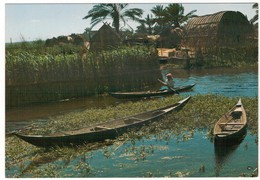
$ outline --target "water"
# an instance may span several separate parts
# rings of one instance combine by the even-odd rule
[[[65,114],[71,112],[79,112],[86,109],[91,108],[103,108],[109,106],[118,104],[117,100],[111,97],[107,96],[91,96],[93,97],[89,97],[78,99],[68,99],[61,102],[52,103],[32,106],[23,107],[15,108],[6,111],[6,133],[17,130],[23,128],[31,123],[31,122],[36,121],[38,122],[47,121],[50,116],[53,116],[61,114]]]
[[[183,176],[188,177],[237,177],[243,174],[250,176],[257,167],[258,161],[258,147],[255,141],[256,137],[251,135],[248,133],[244,140],[239,145],[231,146],[227,151],[221,150],[221,155],[215,150],[215,146],[207,137],[206,130],[196,131],[193,137],[185,141],[177,141],[177,138],[171,136],[170,140],[159,140],[154,135],[149,139],[144,138],[134,143],[128,142],[122,146],[114,145],[89,152],[68,161],[61,161],[59,160],[47,163],[37,167],[40,170],[44,172],[50,165],[60,177],[179,177]],[[14,169],[8,169],[6,172],[6,176],[12,175]],[[25,177],[30,177],[30,174],[25,174]]]
[[[173,138],[171,142],[158,141],[154,138],[150,140],[140,141],[135,146],[145,146],[149,148],[150,143],[154,146],[154,152],[148,154],[144,160],[137,161],[133,158],[131,160],[131,154],[124,153],[124,148],[128,146],[132,147],[130,143],[119,149],[109,158],[106,158],[103,154],[102,150],[95,152],[89,162],[95,171],[95,177],[142,177],[151,175],[157,177],[176,176],[181,173],[189,177],[216,177],[220,176],[225,177],[236,177],[243,173],[249,173],[253,171],[258,163],[257,160],[257,146],[254,142],[255,137],[248,135],[241,144],[238,145],[219,159],[219,158],[215,152],[213,143],[209,141],[206,136],[206,132],[202,131],[197,131],[192,139],[182,142],[177,143]],[[205,166],[205,171],[201,172],[199,171],[201,166]],[[252,169],[248,171],[248,167],[252,167]]]
[[[80,156],[65,162],[58,160],[37,167],[38,171],[45,171],[50,165],[55,168],[60,177],[158,177],[175,177],[179,176],[196,177],[237,177],[243,174],[250,176],[258,165],[258,145],[255,143],[256,135],[251,135],[249,131],[244,140],[236,146],[231,147],[226,150],[221,148],[221,154],[217,153],[214,145],[207,136],[208,130],[201,130],[195,132],[193,137],[185,141],[178,141],[175,137],[171,137],[170,141],[160,140],[154,136],[149,139],[144,138],[133,145],[130,141],[120,147],[114,145],[85,153],[84,157]],[[230,97],[240,96],[245,97],[258,97],[258,78],[257,71],[227,72],[220,71],[190,72],[178,70],[172,70],[175,77],[176,86],[197,83],[193,91],[185,92],[190,95],[201,94],[219,94]],[[32,120],[45,121],[52,115],[61,114],[73,111],[80,111],[89,108],[102,108],[108,106],[113,106],[124,101],[115,99],[109,96],[67,100],[64,102],[12,109],[6,113],[6,129],[10,131],[24,127],[28,123]],[[13,167],[6,170],[6,177],[12,177],[13,173],[18,171],[19,167]],[[25,173],[25,177],[30,177],[31,175]],[[158,83],[153,88],[159,88]]]
[[[193,83],[197,83],[196,84],[192,91],[184,93],[188,95],[205,94],[218,94],[230,97],[258,97],[258,77],[257,70],[248,70],[236,71],[228,69],[214,70],[187,71],[183,70],[170,69],[168,70],[174,74],[174,79],[176,86],[188,85]],[[47,121],[49,116],[68,113],[74,111],[79,111],[90,108],[103,108],[109,106],[114,106],[119,103],[124,103],[124,100],[118,100],[108,95],[106,96],[99,96],[89,97],[78,99],[71,99],[60,102],[33,106],[16,108],[6,111],[6,133],[16,130],[20,129],[31,123],[31,121]],[[157,83],[148,89],[159,89],[161,84]]]
[[[188,78],[176,78],[175,81],[176,85],[181,84],[185,84],[197,83],[192,92],[188,93],[191,95],[200,94],[215,94],[222,95],[230,97],[257,97],[258,95],[258,75],[255,73],[238,73],[240,74],[222,75],[216,75],[196,76],[192,76]]]

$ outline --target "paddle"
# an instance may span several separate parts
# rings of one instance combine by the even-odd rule
[[[164,82],[159,79],[158,80],[159,82],[165,85],[175,93],[178,94],[180,93],[174,89],[168,85],[168,84]]]

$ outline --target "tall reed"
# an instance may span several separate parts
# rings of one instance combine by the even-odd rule
[[[80,56],[79,53],[68,53],[54,54],[48,53],[38,54],[20,50],[12,51],[6,51],[6,104],[9,106],[14,106],[34,103],[54,101],[61,99],[104,93],[104,92],[120,90],[139,90],[152,83],[160,76],[159,64],[155,50],[149,50],[145,47],[123,47],[108,51],[103,51],[98,53],[90,52],[85,56]]]
[[[195,61],[196,61],[194,65],[198,67],[210,68],[215,67],[239,67],[247,65],[256,65],[258,61],[258,47],[253,44],[249,44],[246,46],[222,47],[214,47],[199,49],[196,50],[195,55],[196,53]]]

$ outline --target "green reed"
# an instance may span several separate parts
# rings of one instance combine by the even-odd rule
[[[64,99],[104,93],[110,91],[143,89],[146,85],[154,83],[160,75],[159,67],[156,52],[151,49],[149,50],[144,47],[123,47],[117,49],[95,53],[88,52],[83,57],[79,53],[65,54],[60,54],[54,55],[49,53],[43,54],[37,54],[26,51],[6,51],[6,98],[7,106],[14,106],[26,104],[55,101]]]
[[[195,62],[192,62],[192,66],[197,67],[209,68],[216,67],[238,67],[249,66],[253,66],[257,65],[258,59],[258,45],[249,44],[246,46],[222,47],[211,47],[209,48],[197,49],[195,53],[196,53]]]

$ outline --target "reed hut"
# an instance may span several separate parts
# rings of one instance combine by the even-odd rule
[[[245,45],[248,36],[251,32],[252,28],[247,18],[241,12],[235,11],[222,11],[216,13],[202,16],[194,17],[189,20],[187,24],[184,28],[184,36],[183,45],[191,49],[196,49],[200,48],[200,49],[216,47],[226,47],[231,46],[233,47],[238,46]]]
[[[90,41],[90,50],[93,51],[97,51],[112,48],[116,47],[122,43],[122,41],[118,33],[113,29],[108,25],[110,24],[104,23],[102,27],[93,35]]]

